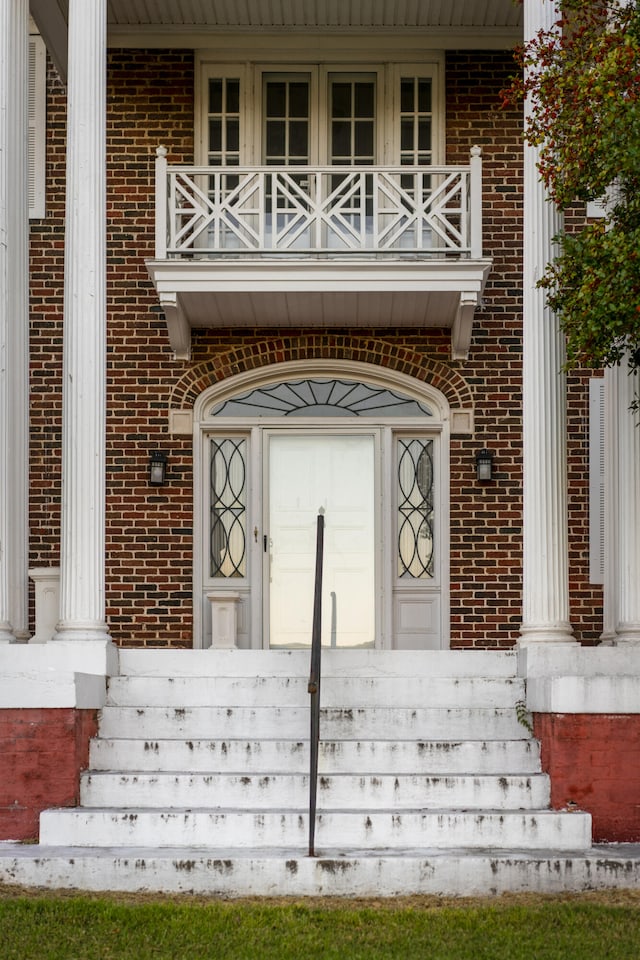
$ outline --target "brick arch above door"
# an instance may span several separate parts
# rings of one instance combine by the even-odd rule
[[[366,339],[350,336],[324,335],[273,338],[228,350],[204,360],[187,370],[174,386],[169,403],[170,410],[192,408],[196,399],[209,387],[232,376],[283,362],[314,360],[334,360],[366,363],[407,375],[440,391],[447,401],[452,411],[464,411],[468,416],[460,418],[459,427],[452,423],[452,432],[470,433],[472,421],[473,399],[470,387],[460,373],[442,361],[425,356],[410,348],[377,338]]]

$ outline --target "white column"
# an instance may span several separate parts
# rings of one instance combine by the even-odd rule
[[[568,587],[567,477],[566,454],[566,380],[562,370],[565,358],[564,338],[559,332],[556,318],[546,305],[546,293],[536,286],[553,254],[552,239],[561,227],[561,217],[549,201],[537,169],[538,150],[525,144],[524,166],[523,355],[523,617],[520,646],[543,642],[573,642],[569,618]],[[556,3],[524,0],[525,42],[541,29],[552,27],[557,18]]]
[[[617,423],[612,490],[604,493],[612,498],[611,510],[608,515],[613,518],[613,528],[606,540],[612,551],[612,565],[615,571],[615,581],[607,585],[613,594],[609,601],[615,618],[615,645],[640,643],[640,414],[629,409],[640,394],[640,376],[637,372],[631,375],[624,360],[622,365],[608,371],[607,385],[610,389],[606,400],[611,402]]]
[[[28,69],[28,0],[0,0],[0,643],[28,638],[28,404],[28,245],[27,136]]]
[[[603,629],[600,640],[602,644],[609,645],[615,642],[618,617],[618,579],[617,575],[618,557],[617,529],[618,525],[618,499],[617,495],[618,479],[618,405],[616,368],[606,368],[604,372],[604,567],[603,590]]]
[[[106,241],[105,128],[106,104],[106,0],[71,0],[69,7],[69,45],[64,320],[63,397],[63,456],[60,619],[55,637],[59,640],[106,640],[104,569],[105,523]]]

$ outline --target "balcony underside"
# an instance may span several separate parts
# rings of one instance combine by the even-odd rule
[[[177,359],[189,359],[192,329],[314,327],[318,328],[359,327],[443,328],[451,330],[451,359],[466,359],[470,344],[475,310],[479,304],[491,264],[489,260],[383,262],[376,260],[349,263],[285,258],[257,260],[158,260],[146,262],[149,273],[155,285],[166,320],[170,342]]]

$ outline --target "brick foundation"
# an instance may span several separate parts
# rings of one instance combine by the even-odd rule
[[[541,742],[542,767],[551,777],[551,804],[557,810],[574,804],[593,815],[593,841],[640,842],[640,715],[560,714],[536,714],[534,718],[535,735]]]
[[[97,734],[97,711],[66,708],[0,709],[0,768],[3,772],[0,787],[0,839],[22,840],[38,838],[39,813],[44,809],[57,806],[76,806],[79,802],[79,772],[88,766],[89,739]]]

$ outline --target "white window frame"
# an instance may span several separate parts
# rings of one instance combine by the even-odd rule
[[[390,52],[386,44],[375,45],[369,42],[366,49],[367,57],[361,59],[353,53],[340,55],[329,47],[321,59],[315,51],[306,56],[283,49],[279,60],[265,61],[263,52],[249,48],[226,60],[225,51],[202,51],[197,53],[195,86],[196,164],[206,165],[208,129],[207,124],[208,80],[214,77],[236,77],[240,79],[241,125],[241,166],[260,165],[262,153],[262,112],[263,74],[307,73],[311,75],[311,101],[312,105],[310,155],[317,158],[318,165],[326,165],[329,137],[326,123],[328,116],[328,84],[330,75],[376,74],[377,140],[377,165],[396,165],[400,160],[399,96],[401,76],[427,77],[432,80],[433,129],[432,155],[434,165],[442,164],[445,154],[444,54],[430,51],[424,61],[416,60],[415,49],[405,58],[400,50]],[[321,128],[321,117],[325,118],[325,130]]]
[[[209,79],[238,79],[240,83],[240,117],[239,144],[240,166],[246,162],[248,135],[248,126],[249,106],[251,93],[248,89],[247,65],[240,63],[217,64],[205,63],[200,71],[196,73],[195,96],[195,102],[197,106],[195,113],[196,153],[196,162],[200,165],[208,166],[208,140],[209,130],[208,123]]]
[[[28,111],[28,202],[30,219],[40,219],[45,217],[46,211],[46,48],[42,37],[37,34],[30,34],[29,39]]]
[[[405,63],[395,63],[391,67],[390,97],[391,101],[390,110],[394,121],[390,126],[391,135],[389,141],[389,162],[398,163],[401,154],[400,103],[400,83],[403,76],[421,79],[430,79],[432,84],[432,164],[438,165],[444,162],[446,137],[445,136],[445,114],[443,102],[443,85],[441,81],[442,71],[439,64],[431,63],[409,62]]]

